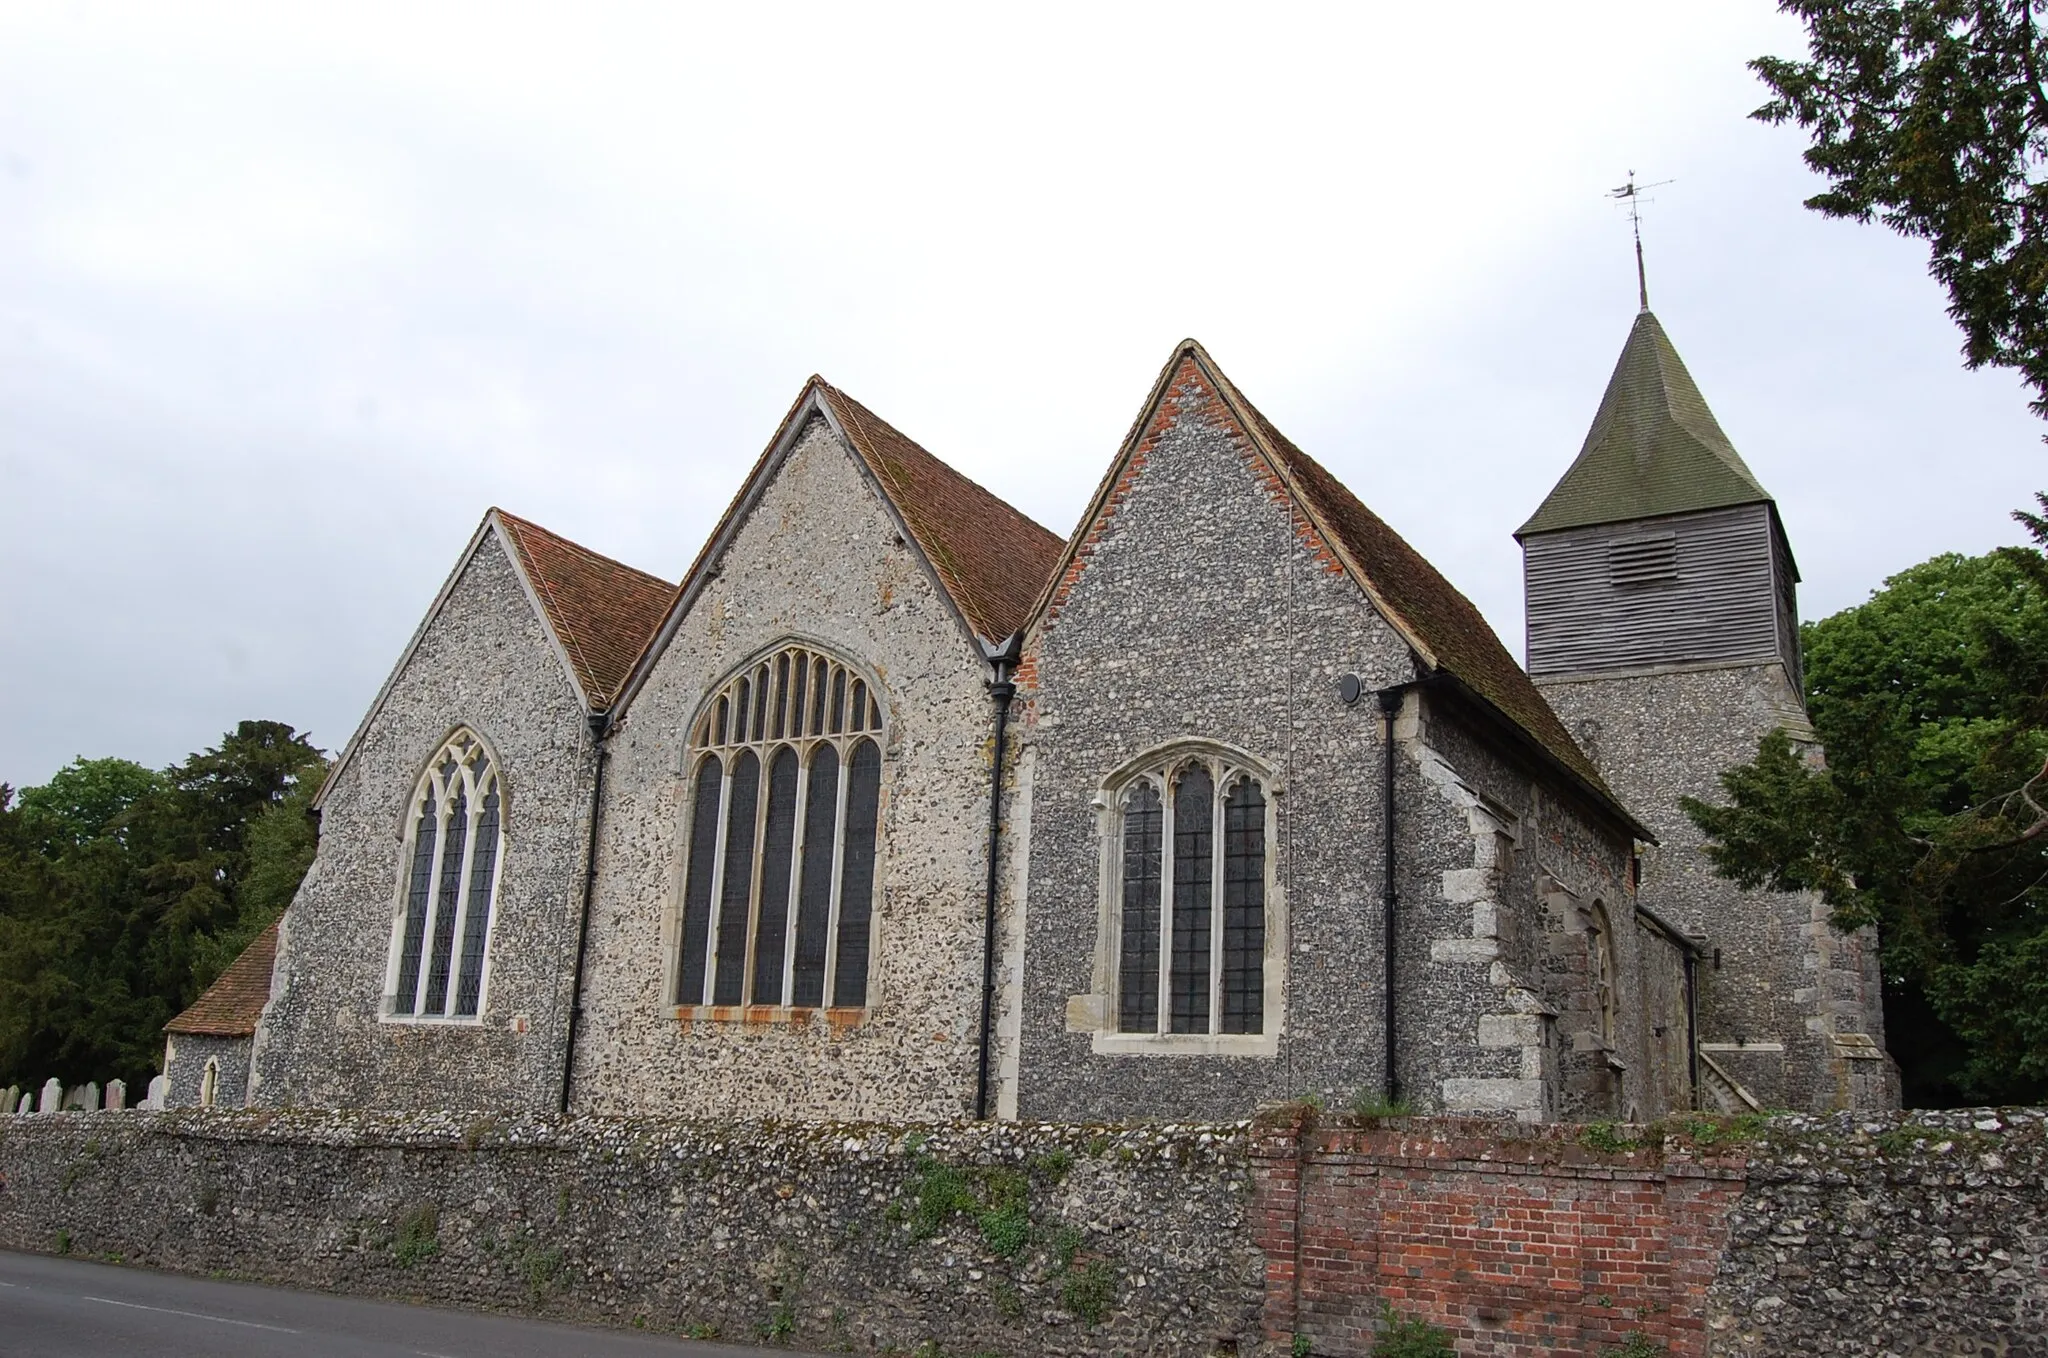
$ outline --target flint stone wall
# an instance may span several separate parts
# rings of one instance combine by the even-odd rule
[[[1607,1355],[1639,1333],[1675,1358],[1850,1354],[1934,1358],[2048,1354],[2048,1111],[2023,1109],[1779,1118],[1697,1140],[1702,1125],[1513,1128],[1478,1120],[1396,1119],[1375,1124],[1295,1105],[1225,1125],[783,1124],[265,1110],[79,1113],[0,1119],[0,1248],[65,1252],[183,1271],[823,1350],[1020,1354],[1367,1355],[1383,1302],[1454,1333],[1460,1355]]]
[[[1245,1225],[1249,1186],[1243,1125],[1123,1128],[1035,1125],[728,1124],[645,1119],[500,1120],[462,1115],[221,1111],[14,1118],[0,1133],[0,1245],[303,1286],[793,1346],[902,1354],[934,1340],[945,1354],[1207,1354],[1257,1340],[1263,1266]],[[947,1210],[960,1188],[982,1201],[1020,1188],[1032,1238],[1011,1258],[996,1253],[975,1212]],[[1093,1326],[1075,1311],[1103,1306]]]
[[[989,670],[861,468],[823,420],[815,420],[761,493],[610,740],[597,887],[591,915],[573,1106],[601,1113],[728,1117],[777,1116],[945,1119],[971,1111],[975,1089],[993,708],[984,685]],[[674,1002],[689,730],[704,698],[746,661],[791,640],[835,649],[873,674],[886,723],[867,1009],[852,1023],[812,1009],[677,1007]]]
[[[1601,677],[1540,680],[1544,695],[1621,798],[1659,838],[1644,854],[1640,900],[1685,930],[1705,935],[1715,964],[1699,969],[1699,1037],[1712,1056],[1764,1106],[1808,1109],[1895,1107],[1900,1099],[1890,1060],[1845,1058],[1830,1048],[1830,1033],[1865,1033],[1882,1049],[1885,1039],[1875,932],[1843,934],[1828,926],[1825,905],[1811,895],[1745,889],[1717,876],[1703,849],[1705,837],[1678,805],[1684,795],[1717,804],[1727,800],[1720,773],[1754,758],[1758,740],[1777,727],[1812,740],[1803,705],[1782,664],[1680,668]]]
[[[492,532],[460,570],[440,612],[428,622],[323,803],[318,851],[282,923],[271,993],[252,1046],[248,1102],[270,1106],[550,1108],[560,1087],[567,999],[582,881],[592,757],[580,699],[502,544]],[[496,758],[507,817],[478,1019],[417,1022],[381,1018],[392,933],[399,914],[403,843],[421,774],[432,756],[458,725],[479,734]]]

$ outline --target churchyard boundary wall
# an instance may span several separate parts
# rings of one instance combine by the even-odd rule
[[[1512,1125],[1474,1120],[1356,1118],[1291,1103],[1247,1123],[1207,1125],[818,1124],[280,1110],[85,1111],[0,1118],[0,1247],[813,1350],[961,1358],[1115,1354],[1368,1354],[1383,1306],[1446,1329],[1462,1355],[2048,1354],[2048,1150],[2038,1109],[1672,1122],[1651,1128]]]

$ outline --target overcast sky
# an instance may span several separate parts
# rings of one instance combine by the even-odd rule
[[[293,722],[330,750],[345,742],[485,509],[496,503],[643,569],[678,576],[807,375],[815,370],[1051,528],[1066,534],[1174,342],[1193,334],[1282,429],[1334,470],[1476,601],[1520,655],[1520,556],[1510,536],[1575,455],[1637,307],[1626,216],[1602,195],[1629,172],[1675,181],[1646,209],[1651,301],[1732,439],[1780,505],[1800,564],[1805,617],[1838,611],[1916,560],[2019,540],[2006,514],[2048,483],[2039,426],[2009,374],[1967,374],[1919,245],[1807,212],[1801,134],[1746,119],[1763,97],[1744,60],[1799,49],[1800,30],[1761,0],[1613,4],[909,6],[423,7],[8,4],[0,8],[0,781],[33,785],[78,753],[171,763],[249,716]]]

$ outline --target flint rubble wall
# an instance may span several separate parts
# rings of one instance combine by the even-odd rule
[[[2026,1109],[1783,1117],[1694,1139],[1710,1123],[1532,1128],[1481,1120],[1401,1119],[1374,1124],[1293,1104],[1246,1123],[1197,1125],[773,1123],[274,1110],[73,1112],[0,1118],[0,1247],[61,1252],[184,1271],[824,1350],[1019,1355],[1368,1353],[1381,1304],[1444,1327],[1468,1355],[1613,1354],[1638,1334],[1671,1355],[2025,1355],[2048,1351],[2048,1112]]]

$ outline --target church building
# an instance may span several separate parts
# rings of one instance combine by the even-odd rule
[[[1776,508],[1719,428],[1653,315],[1640,314],[1579,456],[1522,531],[1529,610],[1526,669],[1458,590],[1331,474],[1272,426],[1193,340],[1175,348],[1069,538],[1037,525],[820,378],[807,383],[679,585],[636,571],[500,510],[488,511],[321,791],[318,855],[285,916],[168,1030],[171,1103],[810,1118],[1227,1119],[1299,1094],[1530,1121],[1654,1117],[1675,1109],[1883,1107],[1895,1102],[1872,935],[1836,933],[1814,897],[1739,889],[1713,875],[1678,798],[1718,796],[1717,775],[1778,727],[1805,742],[1791,552]]]

